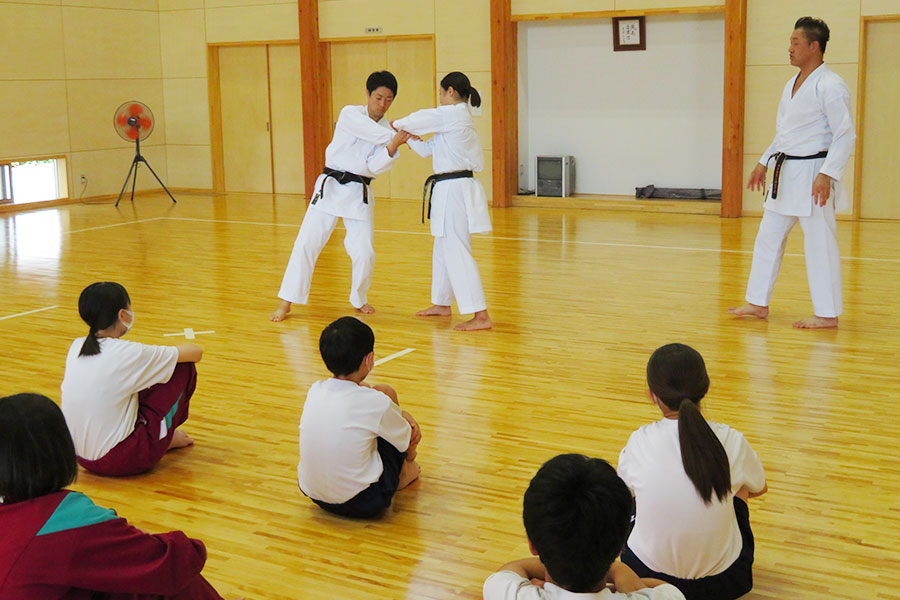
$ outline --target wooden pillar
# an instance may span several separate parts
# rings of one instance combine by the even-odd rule
[[[490,0],[491,18],[491,60],[492,82],[491,88],[492,114],[492,149],[493,189],[492,206],[497,207],[507,207],[511,205],[512,197],[518,190],[518,124],[517,65],[517,25],[511,19],[511,0]]]
[[[311,200],[316,179],[324,167],[324,151],[330,139],[330,58],[327,44],[319,42],[318,15],[318,0],[298,0],[299,16],[299,40],[301,60],[304,167],[306,194],[307,203]]]
[[[726,0],[724,25],[725,30],[724,94],[722,159],[722,190],[721,217],[738,217],[742,216],[744,119],[746,44],[746,20],[747,0]]]

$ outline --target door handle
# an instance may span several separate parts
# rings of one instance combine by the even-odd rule
[[[266,131],[269,132],[270,130],[270,122],[266,122]]]

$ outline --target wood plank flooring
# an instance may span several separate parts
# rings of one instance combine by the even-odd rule
[[[305,207],[298,197],[180,194],[177,206],[160,193],[120,204],[76,205],[0,216],[0,394],[34,390],[58,400],[67,347],[88,329],[77,316],[77,295],[90,281],[115,280],[127,286],[137,317],[130,339],[159,344],[179,342],[163,335],[193,328],[205,353],[186,431],[198,440],[195,447],[171,453],[150,474],[124,479],[100,478],[82,471],[75,487],[151,532],[180,529],[206,542],[210,556],[204,574],[226,598],[270,599],[325,598],[480,599],[481,584],[502,562],[528,554],[520,513],[522,493],[539,465],[559,452],[580,452],[615,461],[630,432],[659,416],[647,399],[644,369],[651,350],[672,340],[691,344],[705,356],[713,383],[703,409],[708,417],[742,430],[765,463],[770,492],[750,505],[757,542],[753,599],[900,598],[900,423],[897,397],[900,361],[900,223],[839,222],[846,308],[838,331],[796,331],[790,323],[811,313],[800,230],[793,232],[768,321],[732,319],[725,308],[742,301],[758,219],[524,207],[493,211],[494,233],[473,240],[495,328],[490,332],[454,333],[451,319],[418,320],[411,315],[429,303],[431,240],[416,203],[379,201],[376,211],[376,272],[369,300],[378,312],[364,318],[376,332],[376,359],[411,347],[415,350],[379,366],[370,379],[394,385],[402,403],[422,424],[422,480],[397,495],[393,508],[381,521],[347,521],[324,513],[301,494],[296,486],[297,426],[308,385],[328,375],[317,353],[317,337],[326,323],[352,311],[348,302],[350,271],[339,228],[319,259],[309,307],[296,307],[294,317],[278,325],[267,320]]]

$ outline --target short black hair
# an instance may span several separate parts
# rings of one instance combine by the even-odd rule
[[[370,94],[380,87],[387,87],[396,97],[398,86],[397,79],[391,72],[384,70],[371,73],[367,79],[366,86],[368,93]]]
[[[820,19],[807,16],[797,20],[793,29],[801,29],[804,35],[809,42],[818,42],[821,51],[824,55],[827,43],[830,38],[830,31],[826,23]]]
[[[611,465],[604,460],[577,454],[561,454],[547,461],[537,472],[524,495],[523,519],[527,535],[552,580],[562,588],[575,593],[595,592],[603,583],[611,565],[622,551],[629,532],[633,503],[630,491]]]
[[[54,402],[45,396],[33,393],[21,393],[0,398],[0,496],[5,504],[27,500],[59,491],[75,481],[77,474],[77,464],[73,442],[62,412]]]
[[[327,368],[336,376],[344,376],[353,373],[359,369],[366,356],[374,350],[374,333],[369,326],[355,317],[346,316],[338,319],[328,325],[320,335],[319,344],[320,353]]]

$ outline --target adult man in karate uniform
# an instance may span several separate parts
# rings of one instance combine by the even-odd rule
[[[366,83],[368,102],[362,106],[348,105],[341,110],[332,140],[325,152],[325,169],[316,181],[314,196],[308,207],[295,242],[278,296],[282,301],[269,319],[276,322],[286,319],[292,303],[307,304],[313,272],[318,256],[330,238],[340,217],[346,229],[344,245],[352,264],[350,303],[358,312],[369,314],[376,310],[367,302],[367,293],[371,283],[375,257],[373,245],[373,199],[368,183],[377,175],[389,170],[398,155],[398,148],[410,138],[409,133],[392,131],[385,115],[397,92],[397,80],[388,70],[371,73]]]
[[[842,79],[824,64],[823,54],[830,34],[827,25],[819,19],[804,17],[797,21],[790,39],[790,63],[801,71],[786,84],[778,107],[775,138],[750,176],[747,188],[753,190],[764,190],[768,164],[774,164],[773,182],[767,193],[764,214],[756,240],[746,296],[747,305],[729,309],[730,314],[767,318],[772,294],[785,249],[787,235],[798,220],[804,233],[804,247],[809,286],[815,315],[793,323],[796,328],[836,328],[842,309],[840,258],[836,235],[835,211],[849,207],[841,179],[856,137],[851,114],[849,89]]]

